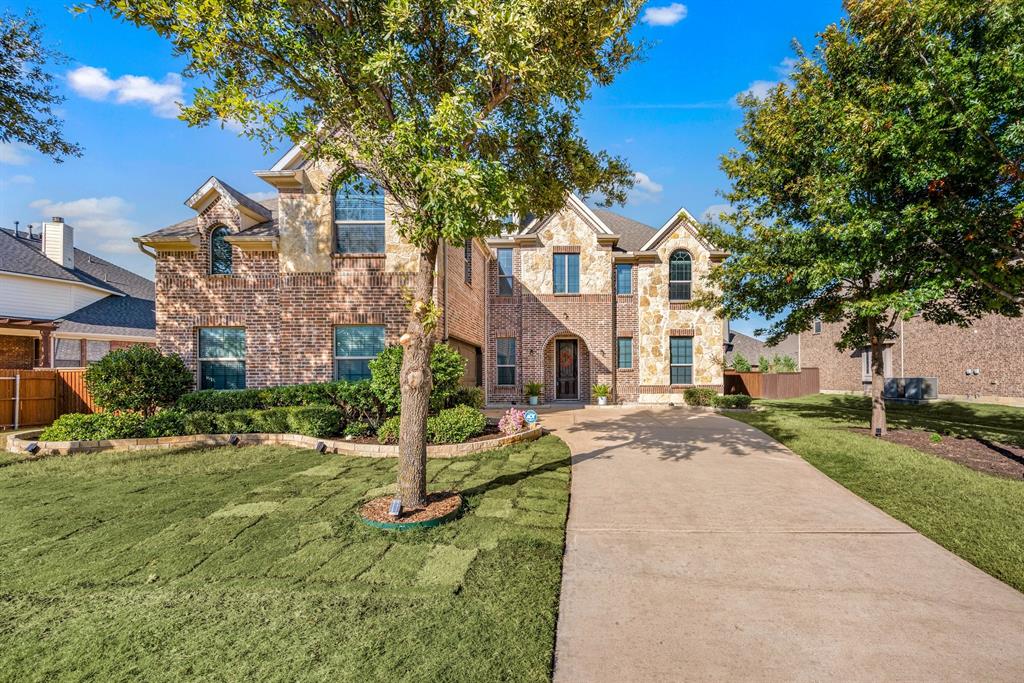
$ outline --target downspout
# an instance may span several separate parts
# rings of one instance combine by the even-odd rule
[[[900,323],[900,377],[905,377],[906,375],[904,361],[904,321],[901,316]]]

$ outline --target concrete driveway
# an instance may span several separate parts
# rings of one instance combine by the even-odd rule
[[[840,486],[763,433],[722,416],[670,408],[591,408],[542,414],[542,422],[568,443],[573,453],[573,480],[556,650],[555,681],[802,680],[1024,680],[1024,596],[953,555]]]

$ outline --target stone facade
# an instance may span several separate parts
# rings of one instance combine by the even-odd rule
[[[897,326],[898,336],[888,346],[885,353],[887,377],[938,377],[938,393],[941,398],[1024,404],[1024,319],[988,316],[965,328],[937,325],[916,316]],[[800,334],[800,359],[802,367],[819,367],[821,390],[837,392],[865,392],[870,390],[870,380],[864,374],[864,349],[841,352],[834,347],[840,336],[841,326],[837,324],[822,324],[820,333],[808,332]]]

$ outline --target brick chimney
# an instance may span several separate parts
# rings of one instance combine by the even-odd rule
[[[53,217],[50,222],[43,223],[42,240],[42,250],[45,255],[57,264],[69,269],[75,269],[74,258],[73,229],[70,225],[65,224],[62,217]]]

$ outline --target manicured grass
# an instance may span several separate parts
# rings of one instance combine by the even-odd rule
[[[731,417],[758,428],[780,441],[840,484],[978,567],[1024,592],[1024,483],[977,472],[950,461],[850,431],[850,427],[867,427],[869,408],[866,398],[845,396],[818,396],[781,401],[758,401],[764,411],[751,413],[728,413]],[[903,427],[934,429],[937,414],[955,433],[980,434],[1006,442],[1024,419],[1024,410],[1015,408],[953,404],[940,406],[902,406],[891,411],[890,421]],[[956,422],[973,419],[974,414],[982,416],[979,422]]]
[[[431,461],[428,468],[431,490],[458,489],[467,496],[468,512],[457,521],[429,531],[387,532],[363,526],[354,515],[361,501],[387,492],[395,479],[396,461],[328,455],[282,447],[225,448],[194,451],[118,453],[49,458],[0,468],[0,680],[183,680],[324,681],[415,680],[438,681],[549,680],[551,671],[570,472],[569,451],[559,439],[549,436],[532,443],[461,459]]]

